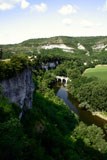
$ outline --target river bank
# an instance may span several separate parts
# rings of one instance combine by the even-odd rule
[[[78,101],[73,97],[72,96],[69,92],[70,91],[65,88],[67,87],[61,86],[57,88],[56,86],[56,95],[64,101],[66,105],[68,105],[71,110],[75,113],[76,113],[80,120],[81,122],[82,120],[85,124],[90,125],[94,124],[103,129],[105,124],[107,124],[107,116],[105,114],[107,113],[97,112],[91,112],[87,110],[82,110],[84,109],[79,108],[78,103]]]
[[[104,112],[100,111],[92,111],[94,112],[90,111],[89,112],[93,115],[91,116],[95,116],[102,119],[103,120],[107,121],[107,112],[102,111]],[[77,100],[76,106],[77,104],[78,109],[81,110],[81,108],[79,106],[79,102],[77,101],[78,100],[73,97],[73,100],[74,98],[76,102]],[[69,94],[70,94],[68,89],[66,88],[65,88],[68,93]],[[69,97],[70,99],[71,94]]]
[[[105,112],[95,111],[97,112],[92,112],[92,115],[95,116],[96,116],[102,119],[107,121],[107,114],[103,113]]]

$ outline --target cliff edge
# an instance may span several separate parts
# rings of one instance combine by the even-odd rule
[[[0,81],[0,84],[2,88],[4,96],[8,98],[11,101],[9,102],[15,103],[19,106],[25,110],[31,108],[32,106],[32,101],[34,88],[34,84],[32,78],[32,72],[31,70],[27,68],[28,69],[24,69],[21,73],[17,73],[14,77],[4,80]]]

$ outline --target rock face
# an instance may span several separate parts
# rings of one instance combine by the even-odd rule
[[[27,109],[31,108],[32,106],[32,100],[34,88],[34,86],[32,78],[32,73],[30,69],[26,69],[21,73],[20,73],[13,77],[9,79],[1,81],[0,84],[3,90],[3,93],[10,101],[11,102],[15,103],[21,107],[19,108],[22,108],[26,110]]]

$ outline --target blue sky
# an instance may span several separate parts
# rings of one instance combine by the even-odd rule
[[[0,44],[18,43],[23,41],[27,39],[34,38],[49,37],[62,35],[71,36],[88,36],[107,35],[107,0],[0,0]]]

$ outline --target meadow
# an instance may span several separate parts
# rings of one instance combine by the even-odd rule
[[[96,77],[102,80],[106,81],[107,79],[107,65],[96,65],[95,68],[90,68],[86,69],[83,75],[89,77]]]

